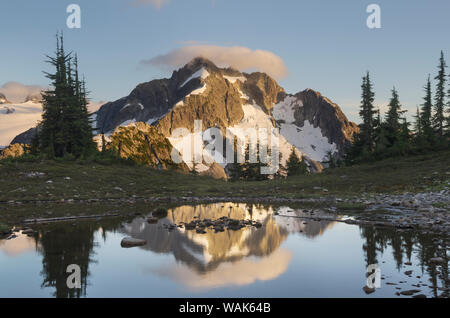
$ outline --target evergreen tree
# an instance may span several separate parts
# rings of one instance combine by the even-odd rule
[[[229,163],[228,168],[231,182],[232,181],[237,181],[242,179],[243,177],[243,166],[242,164],[238,162],[237,153],[237,141],[238,140],[234,139],[233,146],[234,147],[233,158],[234,158],[233,163]]]
[[[446,122],[446,133],[448,138],[450,138],[450,73],[449,75],[449,83],[448,96],[447,100],[448,100],[447,104],[447,108],[446,113],[447,111]]]
[[[398,143],[400,139],[400,135],[402,130],[402,119],[401,115],[405,113],[405,111],[401,110],[401,105],[399,99],[398,93],[394,87],[392,90],[392,96],[390,101],[388,105],[388,110],[386,115],[385,126],[384,124],[386,134],[386,138],[388,142],[388,147],[391,147]]]
[[[308,171],[307,168],[306,162],[305,162],[302,157],[302,160],[299,159],[296,153],[296,148],[294,147],[293,146],[289,157],[286,163],[286,168],[288,177],[296,175],[306,175]]]
[[[337,164],[337,161],[332,151],[328,151],[327,154],[327,159],[324,163],[328,165],[328,168],[336,168]]]
[[[47,78],[51,80],[52,89],[46,91],[42,94],[43,100],[43,118],[39,135],[40,146],[42,151],[46,152],[49,156],[53,153],[55,157],[62,157],[68,154],[79,157],[95,150],[95,145],[92,139],[93,138],[91,125],[87,108],[87,94],[84,80],[80,81],[78,74],[78,61],[76,56],[74,62],[71,53],[66,54],[64,48],[63,36],[57,35],[57,43],[56,56],[52,57],[48,56],[50,64],[54,66],[56,70],[55,73],[46,73]]]
[[[415,122],[414,128],[415,134],[416,136],[420,136],[422,135],[421,120],[421,114],[418,106],[416,110],[416,115],[414,116]]]
[[[434,79],[437,80],[437,84],[436,88],[434,110],[435,110],[433,118],[433,126],[438,136],[442,137],[444,135],[445,121],[445,113],[444,113],[446,93],[445,90],[447,77],[445,69],[447,66],[444,58],[444,54],[441,50],[440,62],[438,68],[439,69],[438,74]]]
[[[420,122],[423,135],[425,141],[430,144],[434,144],[434,134],[432,126],[432,99],[431,84],[430,77],[428,77],[427,83],[424,88],[425,92],[424,101],[421,108],[421,118]]]
[[[361,86],[362,92],[362,99],[359,114],[363,121],[360,127],[360,139],[362,142],[364,150],[373,151],[375,143],[375,122],[374,115],[376,114],[376,110],[374,110],[374,101],[375,95],[373,91],[373,86],[371,82],[369,72],[367,72],[366,76],[363,77],[363,82]]]

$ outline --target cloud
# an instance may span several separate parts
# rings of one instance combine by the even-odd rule
[[[158,9],[160,8],[169,2],[171,0],[137,0],[133,2],[135,3],[134,4],[139,6],[140,5],[146,5],[150,4],[154,6],[154,7]]]
[[[152,272],[162,276],[167,277],[186,286],[193,292],[198,292],[221,287],[243,286],[255,283],[257,281],[266,281],[275,279],[286,272],[292,258],[292,253],[284,249],[279,249],[268,256],[260,258],[246,258],[238,261],[221,263],[215,270],[200,274],[186,266],[172,265],[174,266],[167,266],[151,269]]]
[[[26,85],[16,82],[8,82],[1,86],[0,87],[0,93],[4,94],[8,100],[15,103],[19,103],[25,100],[27,96],[35,94],[39,94],[39,93],[46,88],[38,85]]]
[[[209,45],[193,45],[175,49],[166,54],[155,57],[151,59],[141,61],[141,64],[147,64],[174,69],[183,66],[196,57],[202,57],[210,60],[220,67],[232,67],[242,71],[251,71],[256,70],[264,72],[277,79],[283,78],[288,75],[288,70],[283,61],[280,57],[269,51],[261,50],[251,50],[250,48],[234,46],[228,47]]]

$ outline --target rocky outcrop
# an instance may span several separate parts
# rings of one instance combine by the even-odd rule
[[[25,132],[20,134],[14,138],[11,142],[11,144],[24,144],[28,145],[31,144],[32,140],[36,134],[36,128],[31,128]]]
[[[4,94],[0,93],[0,104],[8,104],[11,102],[9,102]]]
[[[174,163],[171,157],[173,147],[167,138],[163,135],[154,127],[142,122],[140,122],[124,127],[118,127],[111,136],[111,141],[107,147],[107,149],[113,149],[120,154],[121,158],[131,159],[141,164],[163,169],[176,169],[187,172],[189,170],[184,163],[178,164]]]
[[[12,158],[19,157],[25,154],[27,147],[27,146],[23,144],[15,143],[16,144],[11,144],[7,147],[0,151],[0,159]]]

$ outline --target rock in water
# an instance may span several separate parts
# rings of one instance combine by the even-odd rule
[[[129,248],[133,247],[142,246],[147,244],[147,241],[140,239],[133,238],[129,237],[125,237],[121,242],[121,246],[124,248]]]
[[[401,295],[410,296],[419,292],[421,291],[419,290],[409,290],[405,291],[401,291],[400,293]]]
[[[443,258],[439,257],[434,257],[436,258],[431,258],[430,261],[430,263],[437,264],[444,264],[445,262],[445,260]]]
[[[363,290],[366,294],[370,294],[374,292],[375,292],[375,288],[371,288],[366,285],[367,286],[365,286],[362,288]]]

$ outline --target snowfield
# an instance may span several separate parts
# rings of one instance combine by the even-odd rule
[[[307,120],[305,120],[302,128],[295,124],[295,109],[298,107],[303,107],[303,102],[298,100],[293,96],[287,96],[285,100],[274,106],[272,112],[273,117],[279,122],[280,134],[290,143],[313,160],[321,162],[327,159],[328,152],[334,153],[337,152],[337,147],[335,143],[330,143],[327,137],[323,136],[320,127],[315,127]]]
[[[0,104],[0,146],[8,146],[13,139],[18,135],[36,126],[38,122],[42,119],[42,105],[37,103],[27,102],[28,103],[10,104]],[[8,107],[12,112],[8,114]]]

